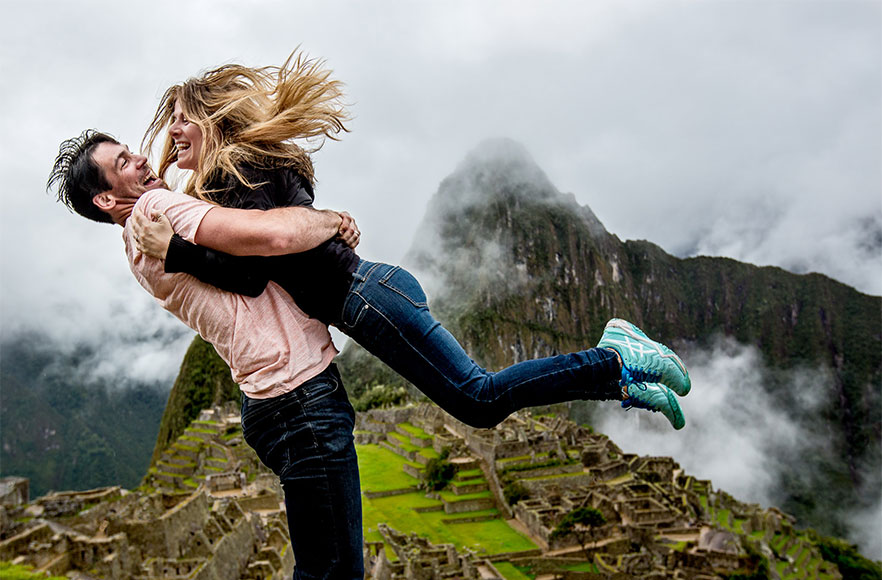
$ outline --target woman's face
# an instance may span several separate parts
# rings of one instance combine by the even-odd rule
[[[201,129],[195,124],[190,122],[185,116],[181,108],[180,101],[176,100],[168,132],[174,142],[177,153],[177,166],[181,169],[196,170],[203,140]]]

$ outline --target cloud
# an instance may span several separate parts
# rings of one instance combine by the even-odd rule
[[[662,415],[632,409],[625,414],[611,407],[594,426],[617,442],[627,452],[675,457],[687,473],[713,482],[715,488],[724,490],[738,499],[767,506],[782,505],[790,490],[781,488],[784,475],[795,485],[817,485],[814,463],[804,458],[835,462],[830,434],[816,428],[807,418],[817,417],[823,406],[830,403],[832,377],[826,368],[788,370],[785,376],[765,368],[758,350],[720,337],[711,349],[689,353],[687,360],[694,387],[688,396],[680,400],[687,426],[681,431],[673,431]],[[882,496],[877,485],[868,495],[873,508],[862,507],[857,513],[846,513],[851,536],[870,557],[880,558],[871,534],[878,533],[878,520],[875,531],[869,524]]]
[[[882,524],[882,501],[877,499],[874,505],[867,509],[854,510],[848,514],[850,527],[852,534],[852,539],[860,547],[863,554],[876,561],[882,560]],[[879,489],[878,480],[875,490]]]

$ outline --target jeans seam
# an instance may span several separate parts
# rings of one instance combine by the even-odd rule
[[[378,282],[378,284],[389,290],[390,290],[407,300],[409,303],[418,308],[423,308],[428,306],[428,302],[416,301],[404,291],[400,289],[391,283],[391,279],[394,274],[400,271],[405,271],[399,266],[393,266]]]
[[[454,389],[467,396],[474,401],[481,402],[470,394],[465,393],[459,385],[451,380],[442,370],[437,367],[424,355],[420,349],[416,348],[410,340],[406,336],[402,334],[397,325],[391,322],[387,316],[382,312],[372,307],[373,310],[387,322],[390,326],[396,330],[401,338],[413,352],[417,354],[423,361],[434,369],[436,373],[440,376]],[[484,370],[485,379],[489,373]]]
[[[339,387],[339,383],[333,377],[329,377],[324,380],[327,385],[333,387],[329,391],[315,398],[309,397],[309,394],[304,394],[301,398],[301,404],[304,410],[308,409],[317,402],[321,401],[335,393]]]
[[[365,309],[363,306],[370,306],[369,302],[365,299],[363,295],[356,290],[351,290],[350,294],[360,299],[362,304],[360,304],[354,316],[351,325],[344,320],[342,321],[343,325],[354,330],[361,320]],[[346,308],[344,308],[343,314],[345,319]]]
[[[382,280],[378,283],[385,288],[397,294],[402,297],[415,307],[419,308],[423,308],[427,307],[427,302],[418,302],[414,300],[403,291]]]
[[[313,419],[309,419],[308,424],[310,433],[314,446],[317,451],[319,450],[319,443],[315,432]],[[335,565],[341,562],[340,546],[335,543],[334,548],[334,560],[328,563],[330,568],[331,565]],[[337,524],[336,509],[333,502],[329,502],[329,507],[332,515],[331,520],[336,527]],[[330,480],[329,476],[323,462],[321,468],[323,479],[326,485]],[[335,535],[339,535],[339,529],[334,529]]]

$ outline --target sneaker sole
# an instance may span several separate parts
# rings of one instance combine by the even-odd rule
[[[664,415],[668,418],[675,430],[681,430],[685,425],[685,419],[676,397],[671,389],[667,389],[665,393],[666,397],[674,415],[673,419]]]
[[[645,409],[662,414],[669,422],[675,430],[681,430],[685,425],[685,419],[678,401],[672,390],[659,383],[657,385],[663,389],[662,391],[666,398],[669,407],[673,416],[669,416],[658,408],[654,409],[642,406],[634,405],[633,408],[641,409]],[[623,401],[623,407],[630,400]],[[636,396],[632,398],[638,398]]]

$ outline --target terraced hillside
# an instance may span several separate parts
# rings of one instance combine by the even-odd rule
[[[795,529],[793,518],[778,510],[745,503],[684,472],[672,458],[639,456],[624,451],[607,437],[555,415],[515,414],[493,430],[475,430],[454,420],[433,405],[423,405],[359,413],[356,434],[362,483],[366,566],[370,579],[451,578],[522,580],[526,578],[741,578],[803,579],[880,578],[882,571],[842,542]],[[26,480],[4,481],[0,516],[0,561],[31,567],[34,572],[74,578],[186,578],[196,580],[279,579],[290,577],[293,563],[278,480],[262,466],[243,440],[234,407],[204,410],[161,455],[138,489],[105,488],[83,492],[57,492],[29,502]],[[559,533],[565,518],[588,508],[603,516],[590,529],[576,525],[585,535]]]
[[[376,410],[360,415],[356,437],[360,443],[365,519],[369,539],[378,539],[377,526],[381,520],[436,541],[481,551],[504,578],[555,576],[594,578],[634,577],[733,578],[843,578],[835,563],[823,559],[820,536],[795,530],[793,518],[777,509],[742,503],[705,481],[689,476],[670,457],[643,457],[626,453],[607,437],[556,416],[536,416],[519,412],[494,430],[476,430],[458,422],[429,404],[404,409]],[[586,506],[603,513],[606,523],[594,532],[590,545],[580,545],[573,536],[561,537],[553,533],[566,515]],[[431,464],[441,461],[450,465],[451,478],[440,492],[417,491],[420,480],[427,484]],[[510,543],[513,533],[520,539]]]

